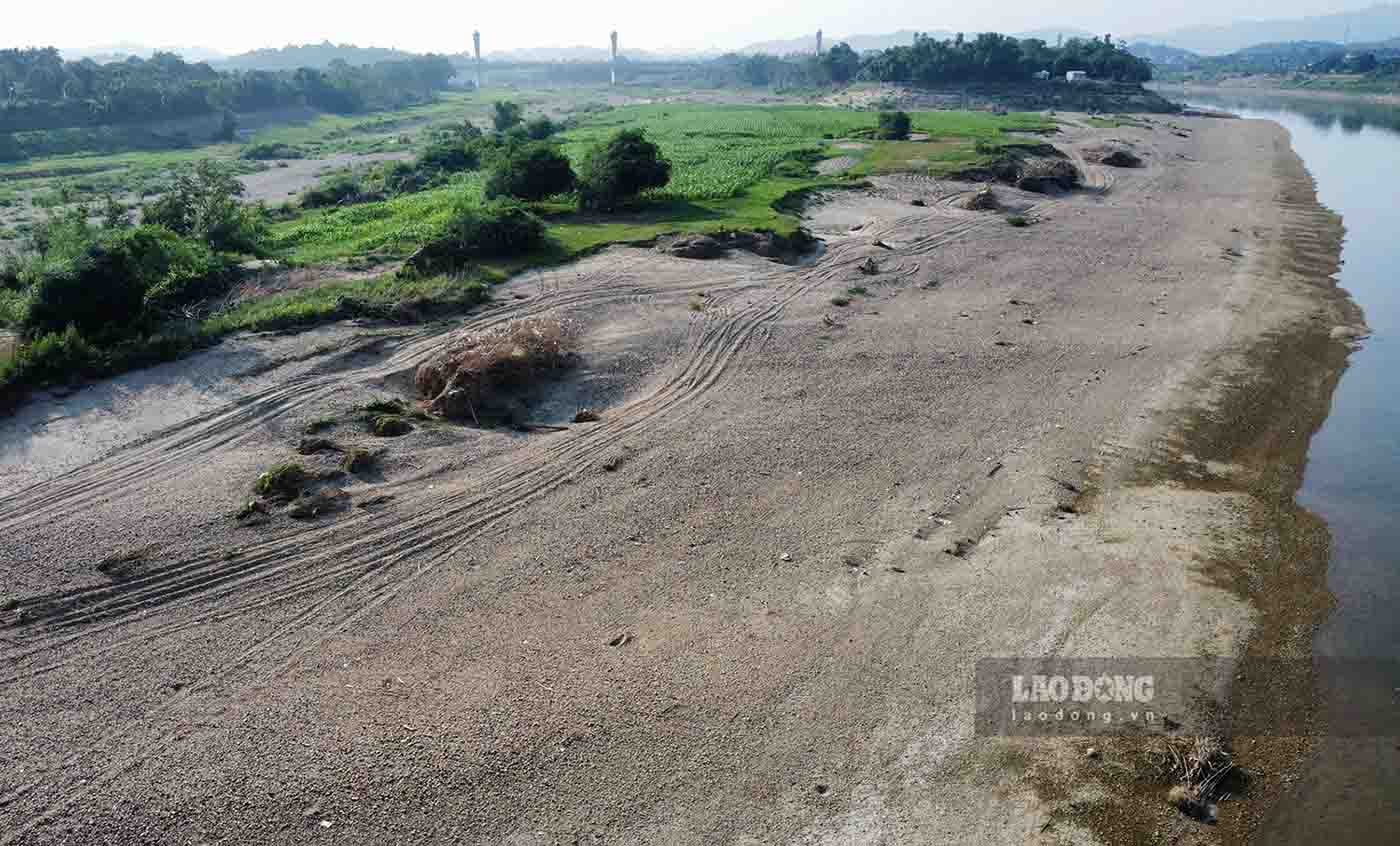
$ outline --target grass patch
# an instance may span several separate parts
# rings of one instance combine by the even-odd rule
[[[1011,215],[1006,218],[1006,221],[1010,226],[1020,228],[1028,227],[1030,225],[1030,221],[1025,217],[1021,215]]]
[[[847,294],[853,296],[865,296],[869,294],[868,288],[864,286],[852,286],[847,289]]]
[[[254,490],[258,495],[270,498],[295,499],[310,480],[310,475],[301,464],[293,462],[284,462],[273,466],[259,475],[254,484]]]

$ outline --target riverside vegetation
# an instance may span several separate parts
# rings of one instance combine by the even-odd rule
[[[815,188],[845,185],[894,161],[922,160],[932,173],[948,173],[993,162],[1018,133],[1052,129],[1040,115],[961,112],[879,113],[827,107],[665,104],[606,107],[574,103],[565,120],[527,112],[532,95],[510,99],[485,93],[450,96],[420,124],[413,158],[335,171],[296,198],[274,207],[241,202],[243,165],[315,143],[308,128],[265,132],[241,148],[214,146],[208,159],[179,158],[156,198],[138,209],[106,196],[53,207],[12,243],[0,272],[0,327],[19,336],[12,358],[0,365],[0,392],[12,403],[33,387],[107,375],[169,359],[236,331],[298,327],[344,317],[394,318],[410,302],[416,315],[460,311],[486,299],[490,285],[526,267],[558,263],[609,243],[647,240],[668,232],[764,231],[784,240],[800,233],[794,199]],[[322,274],[319,283],[260,296],[240,296],[238,286],[253,258]],[[856,167],[846,176],[822,176],[812,168],[843,139],[860,139]],[[342,269],[378,266],[384,272],[348,275]],[[911,131],[928,136],[925,141],[893,140]],[[330,134],[344,140],[343,124],[333,123]]]

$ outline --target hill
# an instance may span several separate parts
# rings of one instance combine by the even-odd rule
[[[1260,44],[1301,41],[1343,42],[1349,39],[1386,40],[1400,35],[1400,4],[1383,4],[1356,11],[1295,19],[1244,21],[1218,26],[1193,26],[1162,33],[1138,36],[1134,40],[1183,49],[1209,55],[1227,54]]]
[[[325,69],[334,61],[341,60],[353,66],[362,66],[384,61],[399,61],[416,58],[418,54],[392,48],[362,47],[346,44],[336,45],[324,40],[321,44],[291,45],[280,48],[263,48],[229,57],[222,62],[217,63],[221,69],[234,70],[266,70],[270,71],[293,70],[302,67]]]

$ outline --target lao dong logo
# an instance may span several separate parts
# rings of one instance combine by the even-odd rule
[[[1058,724],[1065,727],[1073,725],[1106,727],[1123,723],[1157,723],[1157,713],[1143,706],[1151,705],[1155,695],[1155,678],[1150,675],[1012,675],[1011,725]]]
[[[1082,704],[1096,703],[1147,704],[1153,700],[1155,685],[1153,676],[1111,675],[1105,674],[1095,677],[1084,675],[1037,675],[1012,675],[1012,701],[1019,704],[1032,703],[1063,703],[1067,701]]]

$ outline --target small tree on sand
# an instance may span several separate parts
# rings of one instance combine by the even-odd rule
[[[911,126],[911,117],[903,111],[881,112],[878,117],[878,131],[879,137],[889,140],[902,140],[908,138]]]
[[[594,147],[585,158],[578,186],[580,208],[609,211],[645,190],[665,186],[670,181],[671,163],[661,156],[658,147],[646,139],[642,129],[621,130],[604,144]]]

